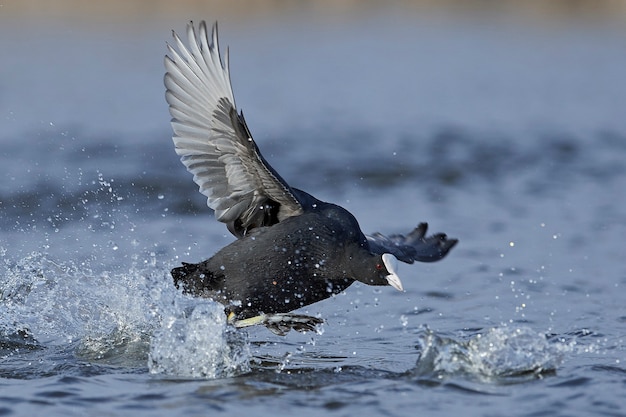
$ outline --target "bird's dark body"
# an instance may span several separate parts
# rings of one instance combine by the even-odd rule
[[[268,227],[258,228],[222,249],[209,259],[197,264],[186,264],[172,271],[176,284],[183,287],[186,292],[196,295],[210,297],[227,305],[227,309],[236,313],[238,318],[248,318],[264,313],[285,313],[327,298],[344,290],[358,278],[364,281],[367,277],[370,285],[388,285],[387,281],[377,273],[369,277],[355,276],[353,263],[358,255],[373,258],[369,252],[366,238],[361,231],[355,218],[343,208],[332,204],[318,202],[303,214]]]

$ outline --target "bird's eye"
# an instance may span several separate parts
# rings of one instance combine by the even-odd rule
[[[383,265],[379,263],[377,265],[376,263],[376,268],[377,270],[381,270],[383,269]]]

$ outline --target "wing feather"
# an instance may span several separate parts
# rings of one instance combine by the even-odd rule
[[[167,100],[172,118],[173,139],[177,153],[197,184],[201,193],[206,196],[208,206],[214,210],[217,219],[227,224],[230,231],[239,237],[256,227],[271,225],[288,217],[302,214],[302,205],[295,193],[262,156],[249,131],[242,114],[237,113],[228,66],[228,51],[223,64],[219,50],[217,24],[213,26],[210,40],[205,21],[200,23],[197,31],[191,21],[187,27],[188,47],[174,31],[174,46],[167,44],[168,54],[165,58],[166,73],[164,79]]]

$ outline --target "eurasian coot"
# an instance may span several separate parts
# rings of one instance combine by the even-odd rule
[[[197,264],[186,263],[171,271],[175,284],[189,294],[210,298],[225,304],[229,322],[239,327],[262,323],[276,333],[283,334],[291,328],[309,331],[322,321],[318,318],[286,313],[329,297],[344,290],[356,280],[369,285],[390,285],[401,292],[403,288],[394,266],[398,259],[406,263],[436,261],[443,258],[458,241],[440,233],[426,238],[427,225],[423,223],[406,236],[364,235],[353,215],[340,206],[318,200],[310,194],[288,185],[262,156],[248,129],[242,113],[237,112],[230,80],[227,52],[223,63],[219,52],[217,26],[214,24],[210,39],[205,22],[201,22],[197,31],[191,21],[187,29],[189,47],[185,46],[177,34],[173,33],[176,48],[168,45],[169,54],[165,59],[166,74],[164,79],[174,135],[175,149],[220,222],[224,222],[237,239],[207,260]]]

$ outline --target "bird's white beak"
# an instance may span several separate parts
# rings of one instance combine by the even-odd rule
[[[390,274],[385,277],[391,286],[399,291],[404,291],[403,288],[402,283],[399,277],[396,272],[397,268],[397,258],[393,255],[388,253],[384,253],[382,257],[383,262],[387,270]]]

